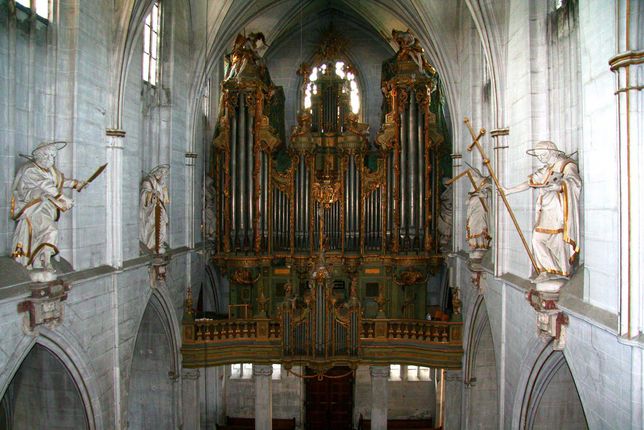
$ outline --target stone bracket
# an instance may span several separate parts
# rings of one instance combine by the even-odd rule
[[[167,266],[170,261],[170,256],[166,254],[154,254],[153,258],[150,265],[151,283],[152,288],[156,288],[159,282],[165,282],[167,273]]]
[[[67,300],[67,292],[72,288],[69,284],[61,280],[57,280],[46,283],[38,283],[30,285],[31,295],[24,301],[19,303],[17,307],[18,313],[26,313],[24,320],[24,325],[27,332],[31,334],[42,324],[51,329],[57,326],[63,321],[64,311],[63,301]]]
[[[566,328],[568,324],[568,316],[557,307],[559,296],[559,292],[543,292],[532,289],[526,294],[526,298],[537,314],[537,324],[538,334],[542,339],[547,340],[553,339],[553,348],[556,350],[562,350],[565,346],[566,332]]]

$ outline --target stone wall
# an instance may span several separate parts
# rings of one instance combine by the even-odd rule
[[[185,1],[163,1],[164,27],[162,51],[164,91],[171,96],[158,103],[165,115],[147,124],[157,138],[149,139],[150,133],[143,133],[145,102],[141,75],[142,23],[146,10],[137,2],[135,9],[124,11],[121,2],[54,1],[51,22],[30,19],[22,10],[13,15],[5,2],[0,8],[0,91],[6,95],[0,104],[0,208],[0,265],[0,325],[4,337],[0,349],[0,397],[4,397],[25,358],[44,346],[61,364],[61,369],[28,372],[27,379],[42,374],[45,381],[66,369],[77,388],[90,429],[125,428],[134,414],[127,414],[130,402],[146,402],[145,394],[164,384],[169,391],[164,406],[152,409],[152,415],[172,429],[182,424],[181,398],[180,323],[187,286],[198,292],[203,279],[204,257],[200,242],[201,184],[203,139],[192,140],[195,102],[191,97],[194,35]],[[68,177],[85,179],[100,165],[110,160],[107,170],[80,194],[74,193],[75,207],[59,221],[60,249],[64,264],[57,264],[62,278],[70,285],[61,322],[57,327],[39,327],[30,332],[18,307],[30,291],[27,273],[8,258],[15,223],[8,218],[12,182],[16,169],[24,161],[18,154],[28,154],[39,142],[54,139],[72,142],[59,152],[56,165]],[[139,186],[143,173],[153,167],[152,162],[171,163],[169,240],[171,247],[165,278],[155,276],[150,255],[141,255],[138,237]],[[108,183],[111,169],[118,169],[109,155],[107,130],[115,128],[126,132],[117,153],[122,162],[122,171],[115,170],[113,183]],[[147,343],[164,351],[165,366],[152,375],[139,359]],[[150,337],[142,323],[144,312],[151,302],[156,303],[155,320],[164,326],[165,338]],[[185,152],[197,152],[197,167],[186,166]],[[110,255],[121,253],[121,262]],[[70,412],[69,420],[78,415]]]

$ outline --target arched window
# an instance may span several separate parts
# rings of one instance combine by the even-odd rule
[[[349,98],[350,102],[351,110],[354,114],[360,113],[360,95],[355,73],[355,69],[349,64],[341,60],[336,61],[325,62],[315,65],[307,76],[304,82],[304,95],[303,106],[305,110],[310,110],[312,106],[312,96],[317,95],[320,89],[319,82],[322,79],[328,80],[332,79],[342,81],[341,89],[342,94]]]
[[[150,11],[145,19],[144,26],[143,54],[142,79],[146,82],[153,86],[157,85],[159,74],[160,31],[161,15],[161,11],[159,1],[155,1]]]
[[[16,0],[16,5],[24,7],[25,11],[27,12],[30,10],[34,12],[39,17],[45,20],[49,20],[50,14],[49,0]]]

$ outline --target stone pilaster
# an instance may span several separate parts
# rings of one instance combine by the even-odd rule
[[[253,374],[255,381],[255,430],[272,430],[272,379],[271,379],[273,370],[271,365],[253,365]]]
[[[388,403],[388,387],[387,385],[390,372],[389,366],[371,366],[370,368],[372,391],[371,427],[372,430],[387,430]]]
[[[182,373],[182,390],[183,420],[183,430],[200,430],[200,413],[199,390],[199,382],[200,372],[196,369],[184,369]]]

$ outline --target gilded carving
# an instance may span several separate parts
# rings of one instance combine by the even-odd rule
[[[400,286],[408,286],[420,284],[425,282],[428,276],[418,271],[412,270],[407,270],[399,274],[397,278],[393,278],[395,283]]]
[[[252,285],[256,283],[260,276],[259,274],[253,278],[253,274],[251,270],[247,269],[238,269],[233,272],[231,276],[231,280],[236,284],[241,285]]]

